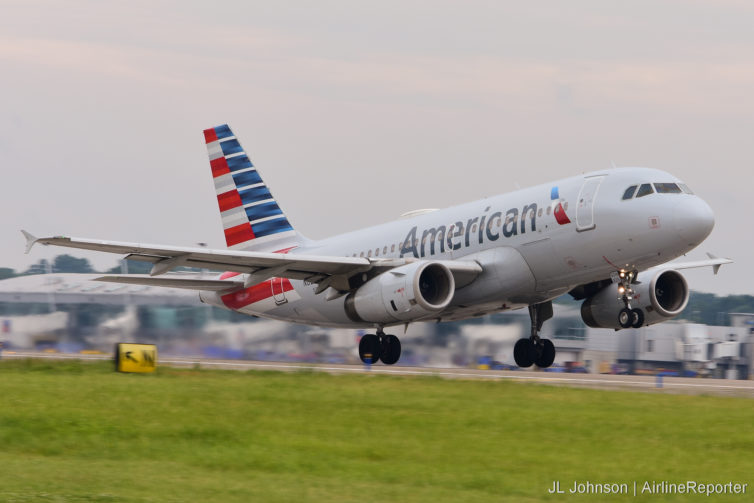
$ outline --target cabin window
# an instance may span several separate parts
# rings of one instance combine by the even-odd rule
[[[364,251],[360,252],[359,257],[364,257],[364,252],[362,252]]]
[[[386,255],[387,253],[387,246],[384,246],[383,251],[383,255]]]
[[[654,186],[657,193],[671,193],[678,194],[682,192],[680,188],[677,184],[673,183],[655,183]]]
[[[372,255],[372,250],[370,249],[367,254],[367,257],[371,257]]]
[[[638,191],[636,195],[637,198],[645,196],[653,193],[653,190],[651,184],[646,183],[648,184],[643,184],[640,186]]]
[[[541,218],[543,214],[543,209],[541,208],[539,208],[538,213],[538,217]]]
[[[624,200],[628,200],[632,198],[633,197],[637,187],[637,185],[633,185],[629,187],[628,187],[624,193],[622,199]]]
[[[551,212],[551,206],[548,206],[546,209],[546,214],[549,216]]]
[[[394,244],[392,244],[391,247],[391,253],[394,253],[395,251],[395,249],[396,245]]]

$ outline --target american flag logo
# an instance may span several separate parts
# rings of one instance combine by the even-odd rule
[[[207,149],[226,241],[228,248],[243,249],[249,247],[252,243],[257,244],[261,241],[275,241],[296,233],[232,131],[227,124],[204,130],[205,141]]]

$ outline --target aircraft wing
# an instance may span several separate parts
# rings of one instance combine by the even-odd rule
[[[649,269],[648,271],[658,271],[671,269],[676,270],[706,267],[713,267],[713,274],[717,274],[722,265],[733,263],[733,260],[725,258],[720,258],[710,253],[707,253],[709,259],[705,260],[682,262],[669,262]]]
[[[141,283],[130,284],[116,284],[96,283],[103,276],[99,274],[58,273],[14,277],[0,281],[0,302],[15,303],[58,303],[71,304],[90,303],[116,305],[138,305],[193,306],[202,305],[196,292],[163,284],[158,286],[169,286],[158,289],[156,284],[149,285]],[[197,281],[186,275],[182,275],[182,281]],[[224,289],[234,286],[225,280]],[[164,278],[145,278],[158,281]]]
[[[248,286],[276,277],[305,280],[319,285],[317,294],[330,287],[342,292],[350,290],[348,279],[353,275],[375,269],[389,270],[416,260],[412,257],[399,259],[387,258],[344,257],[209,249],[94,240],[60,236],[38,238],[22,230],[27,240],[26,252],[36,243],[121,254],[127,259],[149,262],[153,264],[150,276],[158,276],[176,267],[183,266],[220,271],[228,271],[249,274],[244,283]],[[483,270],[476,262],[452,261],[442,261],[454,275],[459,287],[469,284]],[[183,280],[166,286],[198,289],[203,289],[199,283],[192,286]],[[127,280],[132,283],[158,285],[154,280],[148,284],[149,278],[135,278]],[[107,276],[100,280],[105,281],[127,282],[121,276]]]

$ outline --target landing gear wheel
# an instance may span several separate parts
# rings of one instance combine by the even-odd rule
[[[401,353],[401,344],[398,338],[394,335],[384,335],[382,341],[380,358],[385,365],[393,365],[399,360]]]
[[[623,328],[630,328],[634,320],[634,316],[631,310],[627,308],[623,308],[619,313],[618,317],[618,321],[619,325]]]
[[[530,367],[538,357],[538,355],[535,347],[531,340],[527,338],[522,338],[517,341],[514,347],[514,359],[517,365],[518,366],[523,368]]]
[[[554,345],[551,340],[547,339],[542,339],[541,342],[542,343],[541,352],[538,358],[534,362],[538,367],[542,368],[546,368],[551,366],[554,361],[555,355],[556,353]]]
[[[634,328],[640,328],[643,324],[645,319],[644,314],[642,310],[638,308],[631,309],[632,318],[632,322],[631,327]]]
[[[359,355],[361,360],[366,364],[373,364],[378,362],[381,352],[381,346],[379,337],[374,334],[365,334],[361,339],[359,343]]]

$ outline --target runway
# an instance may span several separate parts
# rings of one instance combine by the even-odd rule
[[[371,366],[361,365],[297,363],[261,362],[255,361],[221,360],[167,356],[158,359],[158,365],[180,368],[201,368],[245,371],[250,370],[260,370],[294,372],[324,372],[334,374],[392,375],[397,376],[429,376],[451,379],[506,380],[543,384],[614,390],[620,389],[656,392],[694,394],[708,394],[754,398],[754,381],[669,377],[663,377],[660,381],[656,376],[553,373],[532,370],[510,371],[497,371],[462,368],[439,368],[394,366],[390,367],[379,364]],[[45,359],[112,360],[112,355],[69,354],[30,352],[11,352],[7,351],[2,353],[1,359],[21,359],[26,358]]]

